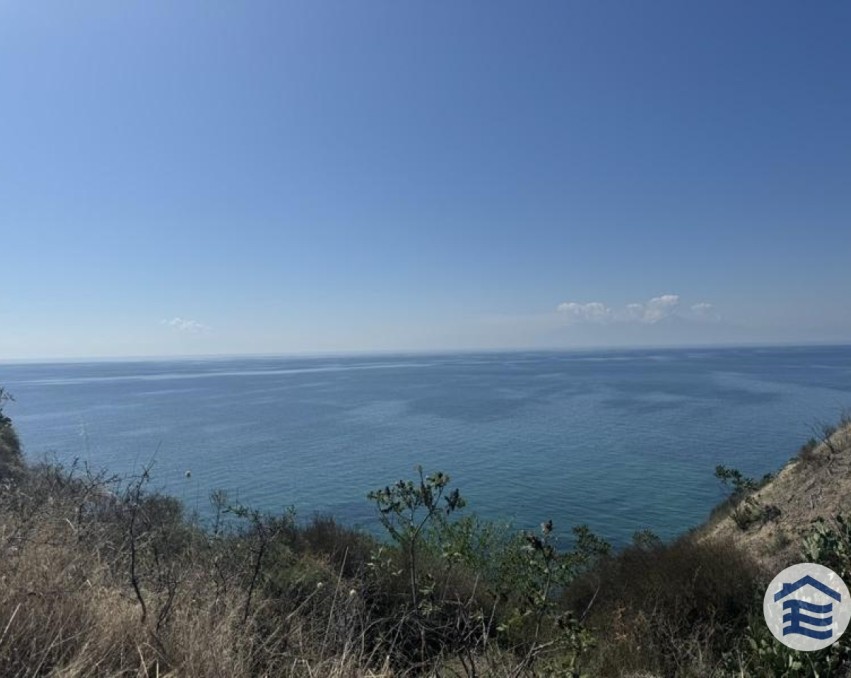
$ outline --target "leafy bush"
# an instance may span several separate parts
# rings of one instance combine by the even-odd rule
[[[539,533],[510,533],[471,517],[456,518],[455,513],[466,505],[457,488],[449,492],[449,476],[441,472],[426,476],[419,467],[417,481],[399,481],[369,494],[393,543],[398,547],[398,551],[379,550],[373,563],[383,593],[395,590],[391,579],[396,578],[394,618],[406,620],[401,632],[409,638],[410,646],[400,646],[402,665],[415,661],[426,662],[437,654],[451,653],[459,660],[468,676],[477,674],[475,657],[495,648],[516,655],[523,670],[577,670],[593,640],[576,616],[558,604],[559,593],[581,572],[609,551],[608,545],[583,526],[575,528],[573,549],[565,551],[558,548],[551,520],[542,524]],[[397,586],[402,580],[409,582],[407,592]]]

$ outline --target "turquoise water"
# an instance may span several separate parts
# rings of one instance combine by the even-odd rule
[[[793,455],[817,421],[835,421],[843,408],[851,406],[851,347],[478,354],[312,358],[269,358],[0,365],[0,381],[17,399],[6,408],[19,429],[29,459],[52,453],[65,462],[75,458],[123,474],[153,460],[153,483],[204,513],[209,489],[224,488],[241,501],[275,511],[293,504],[302,515],[327,510],[350,523],[372,527],[374,515],[365,492],[411,474],[416,465],[448,472],[478,514],[529,528],[551,517],[562,530],[583,522],[616,544],[623,544],[636,530],[649,528],[668,538],[701,521],[722,495],[712,471],[717,463],[733,465],[755,476],[775,469]]]

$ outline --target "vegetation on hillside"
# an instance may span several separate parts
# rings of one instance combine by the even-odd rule
[[[0,675],[207,676],[391,676],[414,675],[506,676],[539,675],[594,676],[848,676],[849,644],[806,655],[787,650],[771,637],[761,619],[761,599],[772,573],[732,539],[707,539],[695,532],[666,545],[649,532],[637,534],[633,545],[616,554],[586,528],[576,527],[570,544],[558,544],[550,520],[534,533],[517,532],[485,522],[466,512],[464,497],[444,473],[418,474],[368,493],[388,536],[385,541],[345,528],[325,515],[301,522],[293,513],[270,515],[229,502],[225,492],[212,493],[213,518],[207,525],[185,514],[179,501],[148,490],[149,473],[120,479],[74,465],[40,464],[23,467],[14,430],[0,407],[0,469],[12,469],[0,479]],[[828,516],[798,546],[808,560],[823,562],[847,577],[851,571],[851,533],[845,520]],[[744,501],[756,488],[746,486],[737,501]]]
[[[13,398],[0,386],[0,480],[20,472],[23,467],[23,461],[20,442],[10,419],[3,411],[3,405]]]
[[[707,524],[700,529],[701,537],[719,540],[734,540],[772,570],[778,571],[789,564],[800,560],[801,545],[821,519],[831,519],[840,514],[851,515],[851,418],[846,414],[840,418],[839,426],[819,425],[814,428],[814,435],[799,449],[798,454],[776,473],[757,481],[746,477],[735,470],[719,466],[715,475],[729,486],[730,498],[717,507]]]

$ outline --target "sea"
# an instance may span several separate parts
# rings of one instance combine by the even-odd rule
[[[781,467],[822,424],[834,422],[851,406],[851,347],[804,347],[377,355],[306,357],[267,357],[0,364],[0,384],[16,398],[4,408],[16,424],[29,461],[51,460],[127,476],[150,466],[150,488],[174,495],[203,519],[210,515],[209,493],[223,488],[232,501],[275,513],[292,507],[301,518],[324,512],[349,525],[376,531],[378,522],[366,493],[400,479],[415,478],[418,469],[446,472],[467,501],[466,511],[517,529],[533,529],[550,518],[564,539],[574,525],[584,524],[617,547],[628,543],[635,532],[647,529],[668,540],[700,523],[725,493],[713,473],[717,464],[731,465],[756,478]]]

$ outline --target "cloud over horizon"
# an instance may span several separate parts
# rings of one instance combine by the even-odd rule
[[[721,320],[720,314],[715,310],[715,306],[713,304],[706,302],[701,302],[692,305],[690,308],[692,316],[695,320],[710,321],[717,321]]]
[[[558,312],[564,314],[568,317],[580,321],[601,322],[606,322],[610,320],[612,316],[612,312],[610,308],[599,302],[580,303],[574,302],[563,302],[556,307]]]
[[[161,324],[175,329],[181,332],[194,333],[210,330],[209,326],[206,325],[195,320],[178,317],[175,317],[171,319],[165,319],[161,321]]]
[[[564,301],[557,306],[556,311],[567,319],[568,323],[589,323],[602,324],[621,323],[656,324],[668,318],[676,317],[688,320],[705,321],[716,321],[721,319],[712,303],[706,302],[695,303],[685,310],[681,310],[681,297],[676,294],[663,294],[643,302],[632,302],[621,308],[613,308],[599,301],[587,302]]]

